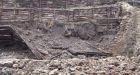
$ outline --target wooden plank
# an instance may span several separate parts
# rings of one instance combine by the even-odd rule
[[[32,52],[37,58],[38,59],[45,59],[45,56],[49,54],[45,52],[40,50],[36,47],[34,43],[30,42],[30,40],[29,39],[25,37],[20,34],[18,34],[15,28],[11,26],[10,27],[11,29],[15,34],[16,35],[20,38],[21,38],[23,42],[27,45]]]
[[[29,22],[29,20],[0,20],[0,22]]]
[[[4,8],[0,7],[0,9],[7,10],[40,10],[38,9],[45,10],[51,10],[49,11],[58,10],[58,11],[61,10],[70,10],[70,9],[56,8],[58,9],[54,8],[22,8],[8,7],[2,7]],[[71,8],[72,11],[73,10],[77,10],[75,9],[82,10],[86,10],[95,9],[99,9],[103,8],[101,9],[112,7],[117,8],[117,5],[111,4],[113,5],[105,5],[93,7],[94,6],[88,7],[83,7]]]
[[[0,35],[0,39],[3,40],[12,40],[13,38],[13,36],[11,35]]]
[[[9,26],[11,25],[0,25],[0,29],[9,29],[10,27]]]
[[[10,30],[6,29],[0,29],[0,34],[3,35],[11,35],[12,34]]]

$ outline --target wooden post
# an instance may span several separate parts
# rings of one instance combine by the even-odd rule
[[[54,10],[53,13],[53,20],[55,20],[56,16],[56,10]]]
[[[34,17],[34,9],[30,9],[29,12],[30,13],[29,16],[29,20],[31,27],[33,25]],[[34,7],[30,5],[30,8],[32,8]]]
[[[1,0],[0,3],[1,4],[0,7],[0,21],[2,18],[1,19],[2,15],[3,5],[3,0]]]
[[[73,22],[74,20],[75,14],[75,10],[73,10]]]
[[[68,1],[69,0],[65,0],[65,9],[67,9]]]
[[[71,21],[70,20],[70,11],[67,11],[68,14],[67,15],[68,17],[67,22]]]
[[[80,9],[76,9],[78,10],[78,19],[80,16]]]
[[[42,5],[42,1],[40,0],[39,1],[39,22],[42,21],[41,18],[42,12],[41,14],[42,10],[41,7],[42,9],[41,3]]]
[[[93,14],[94,10],[93,9],[95,8],[90,9],[92,10],[92,18],[94,18],[94,14],[93,16],[94,12]]]
[[[16,1],[14,1],[14,20],[16,20],[16,7],[17,9]]]

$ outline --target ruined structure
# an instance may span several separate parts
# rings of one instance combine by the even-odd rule
[[[10,42],[17,41],[23,41],[35,55],[38,59],[41,59],[50,58],[55,55],[64,58],[63,54],[70,58],[78,55],[93,56],[112,56],[115,48],[113,44],[116,44],[116,40],[115,40],[121,28],[120,26],[123,19],[122,6],[116,2],[120,2],[116,0],[83,0],[1,0],[0,3],[0,39],[2,43],[6,41]],[[129,2],[133,4],[132,0],[127,2]],[[139,0],[134,3],[139,3]]]
[[[0,75],[140,75],[140,14],[140,0],[0,0]]]

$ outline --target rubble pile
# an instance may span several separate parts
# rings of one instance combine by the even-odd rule
[[[140,74],[140,63],[139,65],[140,60],[139,56],[137,57],[132,57],[130,58],[122,56],[115,56],[117,57],[112,57],[97,59],[99,58],[82,59],[76,58],[70,59],[66,59],[48,60],[40,60],[22,59],[4,59],[0,60],[0,74],[7,75],[12,75],[10,74],[17,75],[99,75],[97,74],[106,75],[120,75],[118,74],[125,75],[136,75]]]

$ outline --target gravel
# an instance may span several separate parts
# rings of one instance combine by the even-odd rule
[[[24,59],[8,59],[0,60],[0,72],[5,73],[3,74],[12,75],[9,73],[12,73],[14,75],[95,75],[99,74],[104,75],[109,75],[115,74],[115,75],[119,74],[124,75],[135,74],[139,74],[140,69],[140,65],[138,61],[139,61],[140,58],[138,57],[131,57],[131,58],[123,56],[114,56],[116,57],[99,58],[98,60],[94,59],[78,59],[80,58],[65,59],[47,60],[42,60]],[[11,65],[13,66],[8,66]]]

